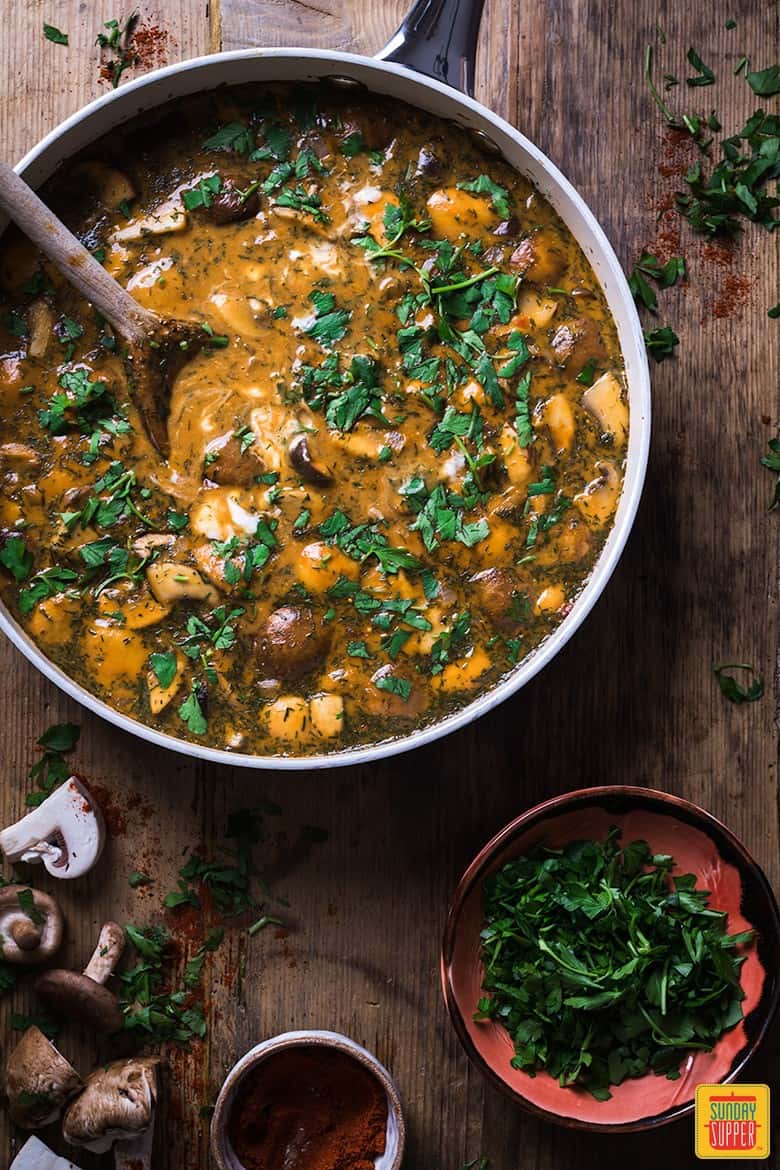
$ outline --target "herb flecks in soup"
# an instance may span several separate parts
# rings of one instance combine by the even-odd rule
[[[574,239],[541,196],[503,161],[483,155],[464,132],[407,108],[300,87],[229,92],[179,105],[162,120],[112,135],[50,183],[44,195],[109,269],[145,307],[202,324],[208,344],[178,375],[169,409],[170,461],[163,464],[145,435],[126,376],[122,342],[26,243],[8,232],[2,246],[0,454],[3,596],[32,639],[76,680],[123,712],[180,737],[258,753],[308,753],[382,740],[440,719],[492,686],[530,653],[565,618],[614,521],[623,475],[629,421],[617,335],[598,282]]]

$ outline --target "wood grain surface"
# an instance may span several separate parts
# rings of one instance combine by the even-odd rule
[[[115,833],[100,867],[74,890],[56,887],[69,918],[68,962],[85,962],[101,920],[159,922],[161,901],[191,845],[218,848],[228,811],[274,801],[282,813],[267,816],[267,840],[257,849],[286,928],[254,937],[233,929],[208,969],[209,1039],[171,1064],[158,1139],[157,1170],[189,1170],[209,1165],[200,1107],[211,1102],[229,1065],[255,1041],[288,1028],[325,1027],[346,1032],[375,1051],[393,1071],[407,1106],[409,1170],[458,1170],[466,1160],[486,1154],[493,1170],[649,1170],[694,1167],[692,1123],[685,1121],[654,1134],[618,1137],[580,1135],[539,1123],[494,1092],[468,1064],[448,1023],[438,984],[438,952],[448,901],[458,877],[480,846],[509,819],[546,796],[598,782],[637,783],[677,792],[706,806],[739,834],[778,887],[780,876],[775,678],[777,641],[778,517],[767,512],[773,480],[757,463],[778,423],[779,325],[765,314],[780,296],[777,236],[747,230],[729,262],[685,230],[677,244],[674,218],[662,213],[687,164],[686,148],[668,139],[641,79],[643,50],[663,28],[658,70],[686,76],[686,47],[694,45],[718,75],[717,89],[672,91],[671,100],[716,109],[727,132],[738,129],[757,102],[732,67],[744,52],[761,68],[778,58],[780,6],[755,0],[542,0],[538,5],[489,0],[482,28],[477,96],[518,126],[558,163],[590,203],[627,267],[647,245],[688,257],[691,281],[662,295],[658,324],[671,323],[681,337],[678,355],[653,370],[655,421],[647,489],[624,559],[591,618],[551,666],[524,691],[477,725],[426,750],[361,769],[297,776],[216,768],[154,751],[68,702],[5,642],[0,647],[0,703],[5,729],[0,771],[0,819],[4,824],[21,814],[35,737],[50,723],[68,717],[83,726],[74,766],[107,795]],[[0,101],[4,155],[13,162],[57,122],[103,91],[94,41],[101,22],[121,14],[106,0],[1,0]],[[298,43],[373,53],[402,16],[403,0],[222,0],[166,0],[160,11],[141,9],[167,29],[167,61],[225,47]],[[739,707],[724,701],[711,675],[714,661],[753,662],[768,680],[764,701]],[[86,1071],[99,1056],[90,1037],[68,1028],[59,1040],[70,1059]],[[32,1010],[32,996],[24,986],[2,1003],[2,1055],[11,1046],[10,1012]],[[776,1031],[750,1074],[779,1090]],[[132,892],[128,873],[153,866],[156,885]],[[42,39],[44,19],[70,34],[68,49]],[[19,1139],[0,1118],[0,1167]],[[200,924],[187,917],[182,961],[198,942]],[[326,842],[311,841],[310,824],[328,831]],[[110,1163],[83,1157],[84,1170]]]

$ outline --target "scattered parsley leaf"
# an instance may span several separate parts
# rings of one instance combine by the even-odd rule
[[[725,664],[713,667],[713,671],[716,678],[722,694],[733,703],[738,704],[757,701],[764,696],[764,680],[762,675],[756,673],[753,667],[747,664],[740,664]],[[731,675],[724,672],[736,670],[749,672],[752,679],[746,688]]]

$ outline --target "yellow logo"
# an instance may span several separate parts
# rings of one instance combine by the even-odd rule
[[[716,1085],[701,1084],[697,1086],[695,1098],[695,1153],[699,1159],[766,1159],[770,1152],[770,1088],[764,1084]]]

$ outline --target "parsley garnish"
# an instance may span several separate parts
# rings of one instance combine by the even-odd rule
[[[713,672],[717,680],[722,694],[733,703],[738,704],[758,701],[764,694],[764,680],[762,675],[756,673],[752,666],[745,664],[734,663],[736,664],[725,664],[713,667]],[[745,689],[733,676],[724,672],[736,670],[749,672],[753,679]]]
[[[185,968],[182,987],[171,991],[171,969],[176,959],[168,931],[161,927],[137,928],[128,924],[125,932],[138,954],[139,963],[119,976],[121,987],[120,1001],[125,1015],[124,1028],[153,1038],[157,1041],[169,1041],[186,1048],[192,1040],[204,1037],[207,1029],[202,1001],[193,997],[202,969],[201,957],[218,947],[222,938],[222,931],[212,931]]]
[[[0,562],[13,576],[17,582],[24,581],[31,573],[33,566],[33,558],[26,545],[22,535],[13,534],[8,537],[0,550]]]
[[[686,79],[686,84],[690,87],[705,87],[713,84],[715,80],[715,76],[711,68],[704,64],[698,54],[693,48],[688,48],[687,59],[694,69],[698,70],[697,75]]]
[[[314,289],[309,298],[314,307],[315,316],[313,321],[304,329],[304,333],[316,341],[325,348],[332,348],[334,344],[344,337],[351,318],[351,311],[343,309],[337,309],[334,294]]]
[[[212,205],[214,195],[219,193],[223,186],[222,180],[218,173],[204,178],[193,189],[182,191],[182,200],[187,210],[194,210],[201,207],[208,208]]]
[[[651,277],[663,290],[672,286],[680,279],[684,279],[686,272],[685,262],[682,257],[672,256],[663,266],[656,257],[647,252],[643,252],[640,259],[634,267],[629,277],[629,286],[634,298],[652,312],[657,310],[657,298],[655,292],[646,279]]]
[[[413,570],[422,568],[422,561],[406,549],[393,547],[388,544],[387,539],[379,530],[377,525],[365,523],[354,526],[343,511],[337,510],[324,522],[320,525],[320,534],[331,543],[335,544],[352,559],[362,562],[374,556],[385,574],[396,574],[400,569]]]
[[[655,360],[659,362],[673,353],[675,348],[679,343],[679,339],[675,332],[667,325],[650,331],[644,331],[644,338],[648,351]]]
[[[493,207],[502,219],[507,219],[511,216],[510,196],[507,189],[497,184],[487,174],[480,174],[477,179],[467,182],[461,182],[457,184],[459,188],[471,193],[490,195]]]
[[[29,614],[40,601],[54,596],[60,592],[66,591],[78,578],[78,574],[74,571],[63,567],[54,566],[37,572],[31,579],[28,586],[24,589],[20,590],[18,600],[20,612],[25,616]]]
[[[43,25],[43,34],[46,39],[56,44],[67,46],[69,42],[68,34],[62,32],[55,26],[45,23]]]
[[[771,503],[770,502],[770,511],[780,504],[780,439],[775,438],[768,441],[769,453],[761,458],[760,462],[762,466],[777,474],[777,478]]]
[[[386,674],[376,679],[375,684],[378,689],[398,695],[404,702],[408,701],[412,690],[412,684],[410,681],[391,674]]]
[[[760,71],[747,72],[745,77],[750,87],[757,96],[770,97],[780,93],[780,67],[776,64]]]
[[[208,729],[207,719],[199,697],[199,687],[194,687],[179,708],[179,715],[191,733],[197,735],[204,735]]]
[[[156,678],[160,687],[165,689],[171,685],[177,673],[177,657],[175,652],[151,653],[149,660],[150,667]]]
[[[709,892],[697,888],[694,874],[672,875],[673,857],[653,854],[644,840],[620,846],[620,830],[613,826],[605,841],[575,841],[558,850],[541,846],[505,865],[486,884],[482,945],[484,998],[480,1000],[476,1018],[497,1020],[508,1030],[516,1050],[511,1065],[532,1074],[544,1070],[562,1085],[585,1089],[600,1101],[610,1098],[610,1086],[651,1073],[677,1079],[687,1053],[710,1050],[722,1034],[741,1021],[743,993],[739,976],[744,957],[735,948],[752,940],[752,931],[728,935],[726,913],[709,907]]]
[[[232,122],[222,127],[213,135],[206,140],[203,144],[204,149],[210,151],[232,151],[240,155],[246,155],[255,147],[254,133],[245,124],[238,122]]]
[[[70,771],[65,755],[74,749],[80,737],[80,726],[71,723],[55,724],[47,729],[37,741],[37,746],[42,749],[42,757],[30,768],[29,779],[37,784],[39,791],[28,793],[26,797],[26,804],[31,807],[38,807],[52,791],[68,779]]]

